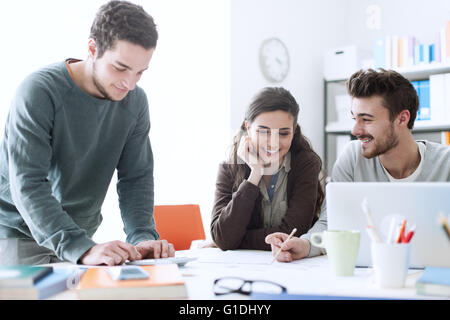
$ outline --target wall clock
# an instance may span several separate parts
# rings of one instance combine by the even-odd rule
[[[270,38],[263,41],[260,47],[259,56],[260,67],[262,72],[264,76],[269,82],[276,83],[282,82],[286,77],[289,71],[290,65],[290,60],[288,50],[285,44],[279,39],[274,37],[275,38]]]

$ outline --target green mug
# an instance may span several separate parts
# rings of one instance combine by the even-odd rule
[[[331,268],[334,274],[338,276],[353,276],[355,265],[358,254],[360,242],[360,231],[354,230],[328,230],[320,233],[313,233],[311,237],[311,243],[315,246],[326,249]]]

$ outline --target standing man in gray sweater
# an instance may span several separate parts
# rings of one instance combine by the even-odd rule
[[[0,264],[40,264],[64,260],[76,263],[116,265],[129,260],[174,256],[174,247],[165,240],[159,240],[153,217],[154,194],[153,175],[153,157],[149,137],[150,124],[147,98],[143,90],[135,85],[148,67],[157,42],[158,34],[152,17],[140,6],[124,1],[111,1],[100,8],[93,23],[88,44],[88,56],[86,60],[69,59],[46,67],[28,76],[19,87],[10,109],[0,150]],[[114,241],[98,244],[91,239],[102,220],[101,207],[115,169],[118,176],[117,190],[127,241]]]
[[[353,74],[347,82],[347,91],[351,98],[351,113],[355,123],[352,134],[358,139],[349,143],[338,158],[333,168],[331,181],[338,182],[427,182],[435,181],[445,182],[450,181],[450,148],[440,144],[422,140],[415,140],[411,132],[418,111],[419,101],[416,91],[410,82],[400,74],[394,71],[381,69],[377,71],[370,69],[359,71]],[[327,229],[326,203],[324,201],[319,219],[307,233],[301,238],[294,238],[282,245],[287,235],[280,233],[275,233],[267,236],[266,242],[272,244],[272,251],[276,252],[281,245],[283,251],[278,257],[278,261],[290,261],[324,253],[322,249],[310,245],[309,239],[313,232],[320,232]]]

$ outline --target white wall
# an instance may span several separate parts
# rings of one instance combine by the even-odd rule
[[[321,155],[323,151],[323,83],[322,67],[324,49],[342,44],[345,40],[345,18],[348,0],[320,0],[316,1],[280,0],[231,0],[231,129],[233,133],[238,129],[244,119],[244,112],[252,97],[262,88],[268,86],[282,86],[291,91],[300,106],[299,122],[305,135],[310,139],[315,150]],[[286,44],[290,55],[291,66],[287,78],[279,84],[272,84],[265,80],[259,68],[259,48],[263,40],[271,37],[278,37]]]
[[[2,64],[2,70],[0,80],[0,115],[1,137],[3,137],[3,128],[10,102],[17,87],[24,77],[36,69],[48,64],[63,60],[68,57],[74,57],[85,58],[87,50],[87,39],[92,21],[96,10],[104,1],[94,0],[88,1],[82,6],[75,6],[69,1],[45,0],[36,1],[28,0],[18,0],[9,2],[4,1],[0,2],[0,37],[1,41],[0,60]]]

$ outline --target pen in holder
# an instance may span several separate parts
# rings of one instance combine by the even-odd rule
[[[410,243],[390,243],[372,242],[371,247],[371,251],[374,274],[377,285],[381,288],[403,288],[409,266],[410,247]]]

